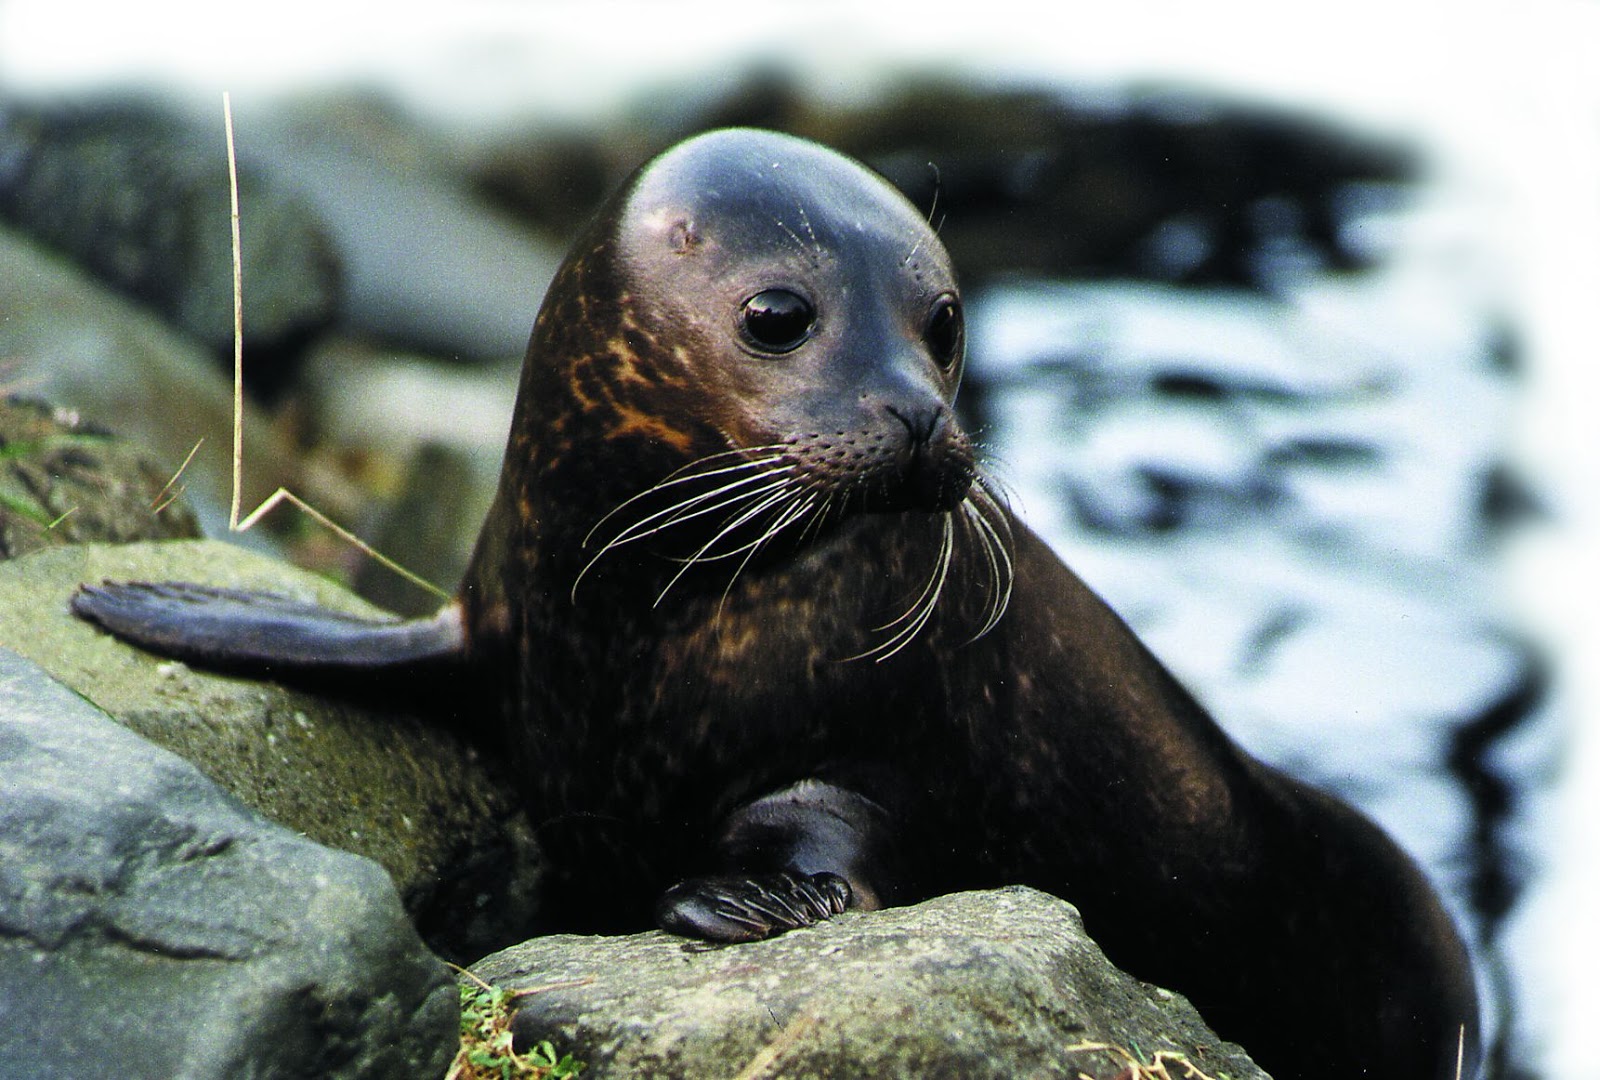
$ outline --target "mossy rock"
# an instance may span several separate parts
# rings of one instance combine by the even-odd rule
[[[0,643],[32,660],[127,727],[188,760],[247,806],[321,843],[369,857],[387,869],[426,940],[448,958],[470,959],[522,936],[537,897],[538,855],[517,798],[457,729],[469,716],[418,715],[349,696],[324,696],[269,683],[208,673],[131,648],[69,614],[68,600],[80,584],[111,580],[179,580],[280,593],[357,614],[376,611],[332,582],[219,541],[59,547],[0,565]]]

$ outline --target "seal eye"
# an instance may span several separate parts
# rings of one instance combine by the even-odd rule
[[[922,338],[936,361],[948,371],[962,357],[964,342],[964,321],[959,301],[955,297],[947,295],[939,298],[929,316]]]
[[[792,291],[785,289],[767,289],[749,297],[741,306],[741,328],[748,342],[759,350],[770,353],[786,353],[796,348],[808,338],[815,322],[815,310],[809,301]]]

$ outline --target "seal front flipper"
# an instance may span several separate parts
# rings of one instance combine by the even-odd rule
[[[758,875],[716,875],[689,879],[668,889],[657,906],[657,923],[664,929],[684,936],[731,944],[763,939],[774,934],[811,925],[847,910],[851,897],[850,885],[831,871],[805,876],[787,871]]]
[[[115,636],[154,653],[211,668],[235,672],[314,675],[411,669],[429,662],[450,663],[462,654],[464,638],[459,607],[453,603],[428,620],[369,620],[275,594],[180,583],[109,583],[81,587],[71,600],[72,612]]]
[[[847,909],[874,910],[898,899],[904,890],[892,814],[877,802],[856,791],[819,779],[807,779],[747,804],[727,817],[716,844],[719,859],[729,872],[688,879],[665,892],[657,907],[657,922],[664,930],[725,943],[756,940],[821,921]]]

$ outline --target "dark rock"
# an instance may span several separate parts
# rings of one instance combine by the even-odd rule
[[[617,938],[549,937],[536,939],[480,961],[472,973],[497,986],[539,991],[523,998],[512,1026],[522,1044],[549,1038],[588,1064],[585,1077],[963,1077],[1125,1076],[1127,1062],[1112,1051],[1081,1048],[1100,1043],[1135,1050],[1148,1062],[1158,1052],[1180,1053],[1211,1076],[1264,1077],[1240,1049],[1215,1037],[1184,998],[1138,981],[1111,967],[1087,935],[1073,906],[1035,890],[1016,888],[941,897],[915,906],[847,916],[766,941],[707,950],[658,932]]]
[[[26,660],[0,649],[0,976],[0,1070],[13,1077],[50,1075],[207,1078],[308,1076],[436,1079],[451,1058],[456,1027],[456,994],[447,970],[417,939],[384,872],[372,862],[317,845],[249,811],[177,757],[126,730]]]
[[[732,124],[761,126],[816,139],[865,160],[929,212],[967,281],[1020,273],[1090,277],[1135,277],[1187,285],[1229,285],[1274,290],[1309,271],[1346,271],[1368,267],[1379,255],[1360,242],[1356,216],[1417,178],[1419,156],[1402,144],[1346,130],[1308,115],[1193,90],[1159,87],[1090,93],[1040,86],[993,86],[939,76],[909,77],[861,104],[840,105],[809,93],[804,74],[767,65],[733,76],[652,94],[627,121],[582,140],[571,132],[509,139],[484,155],[477,169],[481,189],[538,220],[575,227],[621,177],[651,154],[697,131]]]
[[[555,235],[571,235],[591,214],[613,186],[620,168],[589,131],[542,129],[499,146],[477,165],[473,185],[488,201]]]
[[[1520,525],[1548,519],[1550,515],[1547,506],[1531,484],[1515,467],[1505,462],[1495,462],[1483,471],[1478,506],[1479,514],[1493,535],[1502,535]]]
[[[308,356],[300,389],[321,453],[332,460],[358,460],[363,475],[383,478],[380,500],[359,517],[351,514],[342,520],[360,522],[363,537],[401,564],[442,587],[452,587],[464,571],[497,488],[521,360],[477,366],[397,352],[393,349],[331,335]],[[359,594],[396,613],[432,613],[438,603],[372,560],[360,560],[348,576]]]
[[[879,168],[920,206],[931,207],[937,190],[944,223],[942,236],[966,275],[1028,272],[1085,277],[1138,277],[1189,285],[1226,285],[1273,289],[1302,270],[1351,270],[1367,265],[1362,252],[1345,241],[1340,194],[1349,183],[1404,183],[1416,174],[1417,164],[1409,150],[1283,110],[1224,99],[1195,90],[1150,87],[1107,100],[1038,88],[968,87],[944,80],[908,81],[877,107],[841,121],[828,139]]]
[[[347,611],[370,614],[374,611],[324,579],[225,544],[204,541],[59,548],[0,565],[0,644],[26,656],[132,730],[183,757],[250,808],[320,843],[368,857],[387,869],[426,941],[447,958],[465,961],[527,935],[539,883],[537,850],[518,802],[459,732],[475,719],[443,703],[439,715],[418,716],[427,696],[419,692],[403,705],[385,698],[381,687],[354,688],[360,697],[324,697],[274,684],[206,674],[128,647],[68,614],[68,599],[79,584],[107,580],[180,580],[273,591]]]
[[[0,217],[71,257],[123,293],[152,307],[220,356],[231,357],[234,321],[229,181],[225,139],[220,123],[208,131],[153,107],[133,104],[12,106],[0,111]],[[313,333],[330,323],[337,311],[341,278],[334,248],[325,226],[310,207],[243,160],[238,171],[243,264],[248,286],[243,292],[247,373],[254,385],[269,391],[283,386],[296,355]]]
[[[469,561],[492,498],[492,480],[485,484],[476,476],[470,460],[462,451],[436,443],[423,443],[413,455],[396,501],[389,507],[373,537],[374,546],[399,563],[430,580],[458,582]],[[422,617],[435,612],[439,601],[375,561],[365,560],[352,583],[356,594],[395,614]]]
[[[128,438],[160,460],[164,482],[188,460],[181,482],[187,502],[205,524],[225,524],[230,494],[233,397],[231,376],[221,371],[203,349],[148,310],[105,287],[55,253],[7,228],[0,231],[0,386],[50,401],[97,427]],[[246,509],[253,508],[281,485],[301,490],[296,457],[282,433],[272,428],[248,398],[242,414],[246,468],[242,486]]]
[[[182,490],[146,456],[105,432],[84,423],[76,413],[15,399],[0,401],[0,560],[46,547],[100,540],[118,542],[149,539],[192,538],[200,535],[194,517],[177,496]]]
[[[1334,469],[1353,468],[1374,468],[1382,463],[1383,453],[1369,441],[1349,435],[1310,433],[1294,435],[1268,450],[1263,463],[1273,467],[1300,466]]]

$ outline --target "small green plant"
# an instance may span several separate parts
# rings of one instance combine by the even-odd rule
[[[584,1065],[569,1054],[558,1055],[551,1041],[541,1041],[522,1053],[514,1050],[511,1023],[517,999],[534,991],[513,991],[485,984],[469,974],[471,981],[460,984],[461,1016],[460,1047],[445,1080],[561,1080],[578,1076]]]

